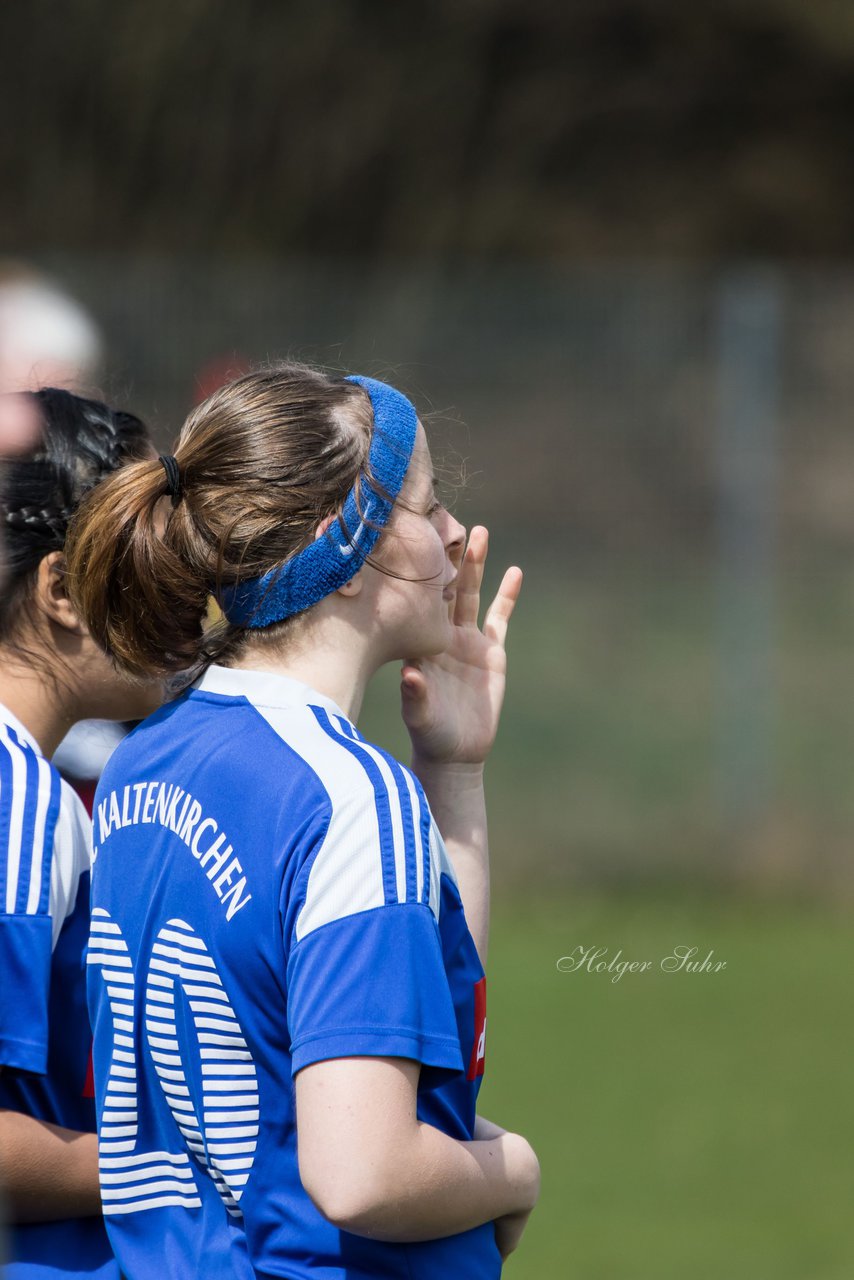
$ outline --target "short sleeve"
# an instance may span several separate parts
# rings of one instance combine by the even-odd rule
[[[379,907],[331,922],[312,932],[293,948],[288,965],[288,1016],[293,1072],[317,1060],[348,1056],[397,1056],[416,1059],[426,1066],[460,1072],[463,1068],[457,1025],[436,922],[429,907],[420,903]]]
[[[9,728],[0,737],[0,1065],[43,1074],[47,1070],[48,1004],[52,947],[52,921],[50,911],[50,893],[53,846],[61,796],[59,776],[50,764]]]
[[[289,916],[295,923],[287,958],[287,1002],[293,1073],[317,1060],[348,1056],[400,1056],[423,1063],[422,1082],[432,1087],[450,1074],[464,1071],[457,1020],[431,884],[434,872],[429,847],[429,811],[404,768],[387,755],[361,741],[353,744],[359,764],[366,765],[364,784],[334,797],[329,824],[295,891],[298,906]]]

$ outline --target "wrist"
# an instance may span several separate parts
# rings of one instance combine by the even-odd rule
[[[485,767],[485,761],[476,762],[429,760],[412,751],[411,768],[423,783],[427,778],[442,781],[452,780],[463,786],[473,786],[482,785]]]

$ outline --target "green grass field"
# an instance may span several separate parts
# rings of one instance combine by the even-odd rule
[[[543,1184],[541,1199],[520,1248],[505,1269],[519,1280],[834,1280],[849,1280],[854,1271],[854,1189],[850,956],[854,918],[828,909],[722,898],[625,895],[612,897],[586,895],[546,901],[495,899],[489,956],[487,1068],[478,1107],[485,1116],[527,1135],[540,1156]],[[653,969],[613,980],[606,973],[559,972],[555,963],[579,945],[622,949],[623,959],[653,960]],[[728,967],[718,973],[662,973],[658,963],[677,945],[697,946],[700,960],[710,951]]]

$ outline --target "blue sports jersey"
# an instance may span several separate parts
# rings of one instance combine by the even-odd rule
[[[92,1040],[86,1004],[85,958],[89,925],[90,823],[82,803],[39,749],[34,739],[6,708],[0,707],[0,1064],[0,1106],[74,1130],[95,1132],[95,1107],[89,1067]],[[74,1276],[116,1280],[119,1274],[100,1216],[18,1225],[11,1230],[6,1280],[73,1280]]]
[[[421,1062],[417,1117],[458,1139],[471,1140],[484,1059],[485,977],[463,911],[454,870],[413,772],[365,740],[333,701],[289,677],[212,666],[193,688],[141,724],[115,751],[99,783],[94,814],[93,910],[88,958],[102,1191],[109,1236],[122,1269],[132,1280],[249,1277],[495,1280],[502,1268],[492,1223],[427,1243],[387,1243],[342,1231],[323,1218],[302,1187],[298,1173],[293,1075],[317,1060],[354,1055],[401,1056]]]

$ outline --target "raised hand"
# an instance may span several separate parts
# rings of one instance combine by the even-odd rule
[[[523,572],[516,565],[507,569],[497,592],[486,613],[482,629],[478,625],[481,587],[488,550],[488,530],[483,526],[473,526],[458,575],[451,642],[444,652],[434,657],[404,662],[401,673],[402,714],[412,742],[413,757],[425,763],[483,764],[495,740],[505,690],[506,664],[505,644],[508,625],[521,589]]]

